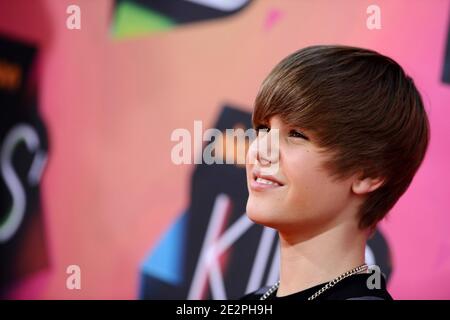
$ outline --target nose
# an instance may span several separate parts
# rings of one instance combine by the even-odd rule
[[[260,156],[260,153],[257,153],[257,160],[261,165],[266,166],[271,164],[271,161],[267,159],[263,158],[265,157]]]

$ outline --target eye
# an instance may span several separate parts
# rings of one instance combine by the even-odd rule
[[[258,125],[256,128],[257,133],[258,135],[263,132],[266,133],[270,131],[270,128],[268,126],[264,125]]]
[[[309,139],[307,136],[300,132],[296,130],[290,130],[289,132],[289,136],[292,137],[297,138],[301,138],[306,140],[310,140]]]

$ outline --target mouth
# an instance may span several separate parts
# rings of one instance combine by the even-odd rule
[[[252,179],[250,182],[250,188],[255,191],[260,191],[273,189],[278,188],[284,186],[284,184],[282,183],[274,177],[273,176],[263,175],[261,173],[257,172],[253,172],[252,175]]]

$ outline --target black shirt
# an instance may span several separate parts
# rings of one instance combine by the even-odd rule
[[[347,277],[328,289],[314,299],[315,300],[393,300],[386,288],[386,283],[384,277],[381,277],[380,288],[369,289],[368,283],[367,281],[371,275],[369,272],[364,274],[357,274]],[[281,297],[276,296],[276,291],[270,296],[266,300],[306,300],[327,284],[323,283],[316,286],[291,294]],[[243,300],[259,300],[260,298],[270,287],[264,287],[256,291],[248,294],[241,298]],[[373,283],[370,279],[369,283]]]

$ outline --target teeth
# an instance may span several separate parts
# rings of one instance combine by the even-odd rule
[[[256,180],[256,182],[264,184],[279,186],[279,184],[275,182],[265,179],[258,177]]]

